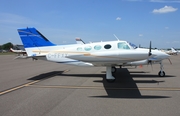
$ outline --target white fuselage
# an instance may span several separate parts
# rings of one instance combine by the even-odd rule
[[[130,46],[126,41],[112,41],[108,42],[101,42],[86,44],[81,45],[75,44],[71,45],[55,46],[42,47],[34,48],[26,48],[26,50],[28,54],[28,56],[38,56],[45,55],[47,60],[50,61],[54,62],[70,64],[82,66],[111,66],[122,65],[128,62],[130,62],[148,59],[149,58],[148,53],[149,52],[148,49],[135,49]]]

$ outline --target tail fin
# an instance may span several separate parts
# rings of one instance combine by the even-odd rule
[[[18,32],[20,36],[22,42],[24,46],[24,48],[38,47],[51,46],[55,46],[55,44],[51,43],[46,37],[42,35],[39,31],[34,28],[25,28],[21,29],[18,29]]]
[[[52,43],[37,30],[34,28],[24,28],[22,29],[18,29],[18,32],[22,42],[26,51],[28,56],[39,56],[43,55],[43,51],[48,49],[48,47],[52,46],[56,46],[56,45]]]
[[[172,46],[171,51],[173,52],[177,52]]]

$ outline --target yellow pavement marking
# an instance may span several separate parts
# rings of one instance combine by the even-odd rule
[[[120,88],[112,87],[96,86],[81,86],[65,85],[28,85],[28,87],[44,88],[53,88],[68,89],[99,89],[103,90],[101,89],[105,90],[103,89],[112,90],[142,90],[157,91],[180,91],[180,88],[166,87],[151,87],[147,88],[149,87],[143,88],[144,87],[140,88],[142,87],[136,88]]]
[[[4,91],[0,92],[0,96],[1,95],[17,90],[20,89],[24,87],[26,87],[39,82],[42,80],[43,80],[49,77],[49,76],[45,78],[44,79],[32,81],[28,83],[15,87]],[[50,75],[53,76],[58,75],[60,73],[55,73],[57,74]],[[70,71],[68,70],[64,70],[63,73]]]
[[[1,95],[14,91],[18,89],[20,89],[24,87],[28,86],[35,83],[39,82],[41,80],[38,80],[24,84],[20,86],[15,87],[11,89],[6,90],[2,92],[0,92],[0,96]]]

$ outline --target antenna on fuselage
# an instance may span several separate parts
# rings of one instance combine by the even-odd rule
[[[119,41],[119,38],[114,34],[113,34],[118,41]]]

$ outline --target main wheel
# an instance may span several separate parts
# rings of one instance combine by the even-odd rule
[[[112,73],[114,73],[116,72],[116,67],[112,67],[112,71],[111,69]]]
[[[105,80],[109,83],[111,83],[115,82],[115,79],[107,79]]]
[[[165,76],[165,72],[163,71],[159,71],[158,75],[160,76],[158,77],[164,77]]]

